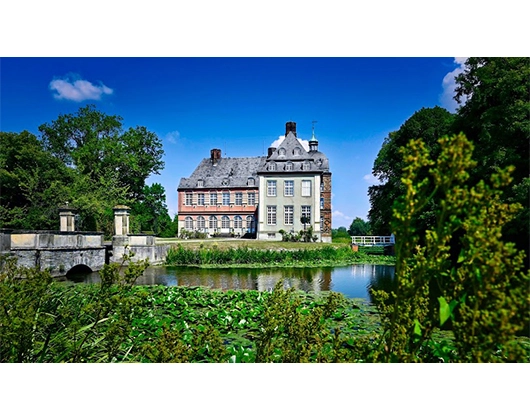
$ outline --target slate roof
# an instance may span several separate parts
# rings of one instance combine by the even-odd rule
[[[257,188],[259,184],[257,173],[258,168],[265,162],[266,157],[251,157],[233,158],[221,157],[214,166],[210,158],[203,159],[189,178],[181,178],[178,188],[178,190],[185,189],[194,189],[198,187],[198,181],[203,179],[203,188],[224,188],[247,187],[248,178],[253,177],[255,181],[254,186]]]
[[[305,172],[329,172],[329,161],[325,154],[319,151],[307,151],[296,137],[291,130],[279,146],[276,149],[262,164],[258,170],[258,174],[264,173]],[[276,163],[276,170],[270,170],[268,165],[272,162]],[[289,161],[293,163],[293,169],[287,169],[286,165]],[[304,162],[309,163],[309,168],[304,170],[302,166]]]

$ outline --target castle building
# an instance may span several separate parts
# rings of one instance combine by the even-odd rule
[[[281,240],[283,234],[279,231],[296,233],[311,228],[318,241],[331,242],[331,174],[327,157],[318,150],[318,141],[313,134],[307,149],[296,136],[296,122],[287,122],[285,138],[276,148],[269,148],[267,156],[250,158],[222,158],[220,149],[212,149],[210,159],[203,159],[189,178],[181,178],[178,188],[178,210],[179,230],[198,231],[213,235],[217,234],[253,237],[263,240]]]

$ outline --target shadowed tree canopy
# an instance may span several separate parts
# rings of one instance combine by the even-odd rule
[[[394,202],[403,192],[403,187],[401,182],[402,170],[404,166],[403,156],[398,152],[401,147],[405,147],[411,139],[422,139],[434,157],[439,153],[439,145],[437,140],[441,137],[450,133],[455,116],[439,106],[432,108],[423,108],[412,115],[397,131],[391,132],[385,140],[375,160],[372,172],[382,184],[369,187],[368,193],[371,206],[368,216],[373,235],[387,235],[391,234],[390,223],[392,216],[392,206]],[[425,224],[434,216],[428,211],[433,209],[434,203],[431,203],[425,215]]]
[[[50,123],[44,123],[39,128],[45,148],[66,164],[73,166],[82,174],[97,182],[103,177],[117,177],[118,185],[128,188],[129,198],[134,199],[141,197],[145,181],[150,174],[159,174],[164,167],[162,143],[155,133],[150,132],[144,127],[139,126],[124,130],[121,117],[107,115],[99,111],[91,104],[80,109],[74,114],[61,115],[55,120]]]

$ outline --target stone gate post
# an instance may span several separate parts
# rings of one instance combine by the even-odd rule
[[[75,231],[75,208],[70,207],[67,201],[64,207],[59,208],[60,222],[60,232],[71,232]]]
[[[115,236],[127,236],[129,233],[129,212],[130,208],[126,206],[122,205],[118,205],[113,208],[114,212],[115,232]]]

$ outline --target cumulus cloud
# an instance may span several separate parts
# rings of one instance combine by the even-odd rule
[[[179,131],[173,131],[168,133],[167,133],[164,138],[167,142],[174,144],[176,144],[180,139],[180,135]]]
[[[450,112],[456,112],[457,107],[461,105],[454,100],[456,84],[454,79],[465,70],[465,62],[467,59],[466,57],[460,58],[456,57],[454,61],[457,66],[454,70],[446,74],[442,82],[443,91],[440,97],[440,104]],[[467,99],[466,97],[462,97],[462,105]]]
[[[381,183],[379,179],[372,174],[371,173],[363,176],[363,179],[370,185],[380,185]]]
[[[87,100],[101,100],[103,95],[109,95],[113,93],[113,89],[106,86],[100,82],[98,85],[94,84],[89,81],[81,79],[80,75],[70,74],[61,78],[54,78],[49,85],[49,89],[54,92],[54,98],[62,100],[68,100],[76,102],[81,102]]]
[[[285,137],[284,135],[280,135],[278,139],[273,142],[269,147],[273,147],[276,148],[284,141]],[[309,151],[309,141],[298,138],[297,140],[300,142],[306,151]]]
[[[339,226],[345,223],[349,225],[353,219],[352,217],[346,215],[340,211],[339,210],[335,210],[332,212],[332,216],[334,221],[333,225],[339,225]]]

